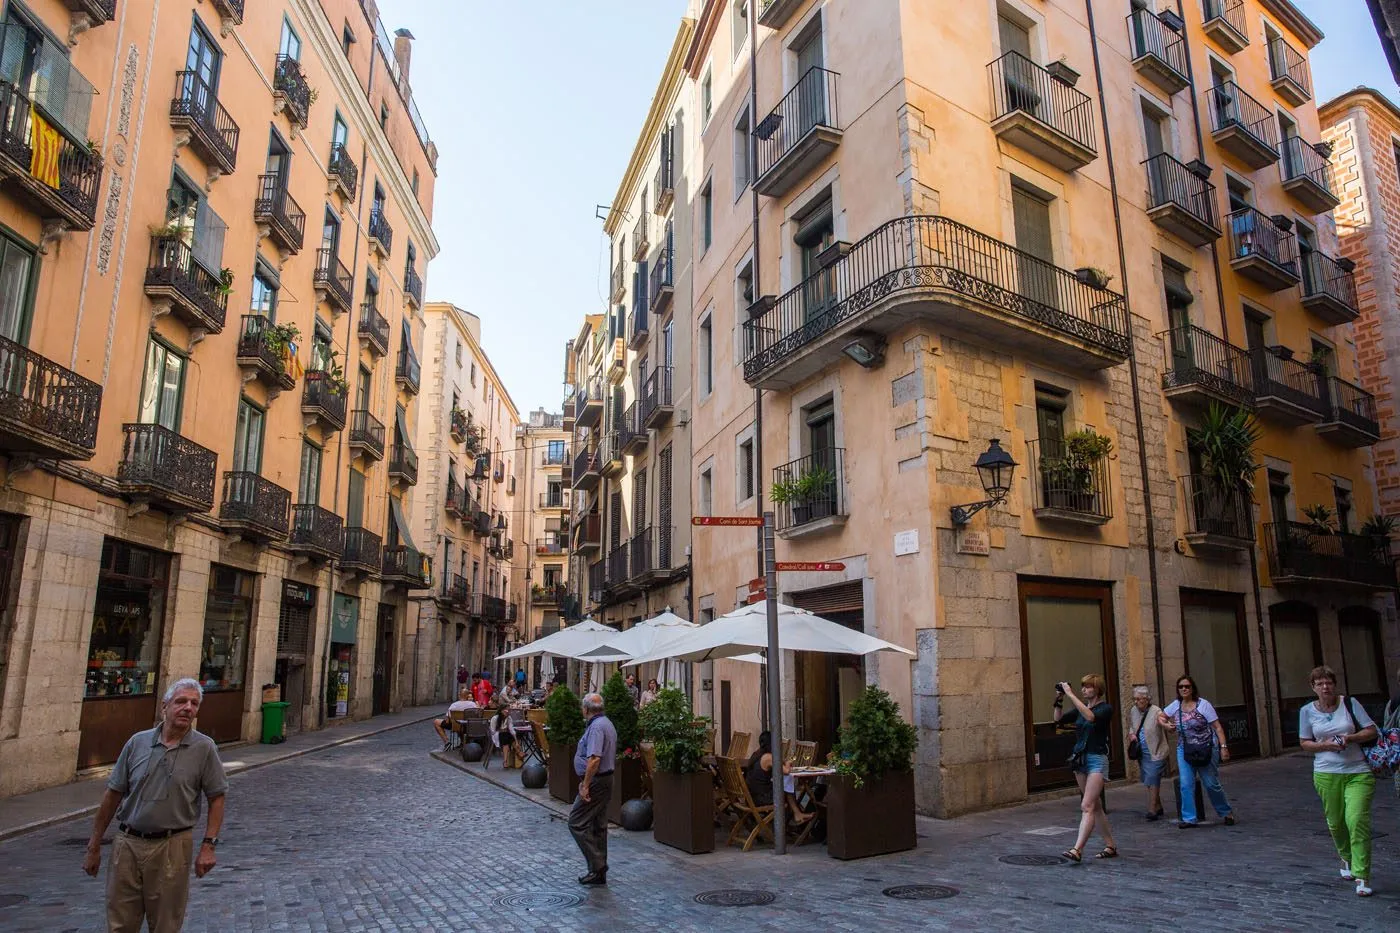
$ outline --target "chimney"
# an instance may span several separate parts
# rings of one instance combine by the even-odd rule
[[[414,38],[411,32],[403,27],[395,31],[394,48],[394,55],[398,67],[403,88],[408,88],[411,55],[411,44]]]

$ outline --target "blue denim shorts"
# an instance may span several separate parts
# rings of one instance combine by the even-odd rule
[[[1107,775],[1108,771],[1108,756],[1100,754],[1086,754],[1084,763],[1080,768],[1076,769],[1077,773],[1090,774],[1099,773]]]
[[[1160,786],[1161,781],[1168,759],[1164,758],[1159,760],[1145,757],[1140,761],[1141,777],[1141,782],[1144,786],[1155,787]]]

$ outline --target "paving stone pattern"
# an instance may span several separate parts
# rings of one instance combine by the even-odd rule
[[[828,858],[821,846],[807,846],[780,860],[767,851],[726,850],[695,858],[658,846],[649,836],[613,830],[609,887],[584,889],[574,881],[584,865],[560,819],[538,805],[431,758],[427,725],[386,733],[233,777],[219,868],[192,886],[188,931],[559,930],[563,931],[800,930],[1179,930],[1188,916],[1194,930],[1400,930],[1400,806],[1387,783],[1376,796],[1376,897],[1362,901],[1338,878],[1305,759],[1289,758],[1232,765],[1222,777],[1242,817],[1240,825],[1181,832],[1168,822],[1143,822],[1137,788],[1116,788],[1109,793],[1123,856],[1116,861],[1042,865],[1007,864],[1007,855],[1056,855],[1073,841],[1076,801],[1059,799],[947,821],[920,820],[920,849],[902,855],[845,863]],[[86,821],[59,825],[0,843],[0,930],[49,932],[102,930],[102,883],[80,872]],[[886,896],[886,889],[913,885],[943,886],[958,892],[935,900]],[[734,890],[771,892],[768,906],[720,906],[734,898],[697,895]]]

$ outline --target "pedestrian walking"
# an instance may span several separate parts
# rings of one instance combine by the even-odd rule
[[[626,687],[634,706],[640,705],[641,695],[641,689],[635,674],[629,673],[626,677]]]
[[[1096,827],[1105,847],[1093,857],[1097,859],[1117,858],[1118,854],[1107,816],[1102,808],[1101,797],[1108,770],[1108,745],[1114,708],[1105,699],[1105,682],[1100,674],[1087,674],[1080,679],[1080,696],[1076,696],[1069,681],[1056,684],[1057,696],[1054,705],[1054,720],[1063,725],[1073,724],[1076,730],[1076,740],[1071,759],[1076,781],[1082,792],[1080,825],[1075,845],[1062,854],[1076,863],[1081,861],[1083,850]],[[1063,714],[1064,700],[1068,697],[1075,709]]]
[[[607,811],[610,800],[617,741],[616,729],[604,713],[604,701],[599,693],[590,693],[582,699],[582,711],[587,720],[585,731],[579,741],[573,763],[576,774],[580,777],[579,789],[568,820],[569,829],[587,862],[588,871],[577,879],[583,885],[605,885],[608,870],[607,847]]]
[[[1158,723],[1176,735],[1180,809],[1179,828],[1186,829],[1201,825],[1196,811],[1195,780],[1199,776],[1213,807],[1226,825],[1235,825],[1236,817],[1220,782],[1218,773],[1220,762],[1229,760],[1229,751],[1223,727],[1212,704],[1200,696],[1194,679],[1184,674],[1176,683],[1177,698],[1158,715]]]
[[[198,680],[183,678],[170,685],[163,697],[161,722],[153,729],[137,732],[127,740],[109,777],[83,861],[84,872],[95,877],[100,869],[102,837],[115,815],[119,826],[107,870],[106,913],[109,933],[140,933],[144,921],[151,933],[177,933],[182,927],[188,900],[191,858],[196,876],[201,878],[215,867],[219,832],[224,818],[227,780],[214,740],[192,728],[204,695]],[[201,795],[208,801],[206,832],[195,855],[191,831],[199,820]]]
[[[1131,742],[1137,742],[1141,782],[1148,790],[1149,804],[1146,816],[1147,821],[1158,821],[1164,814],[1161,802],[1160,787],[1171,750],[1169,741],[1161,726],[1158,718],[1163,710],[1153,702],[1148,687],[1139,685],[1134,688],[1134,707],[1130,714],[1130,727],[1133,737],[1130,743],[1129,758],[1133,755]]]
[[[1383,715],[1382,730],[1388,735],[1394,730],[1400,730],[1400,691],[1392,695],[1385,708]],[[1400,797],[1400,768],[1392,776],[1392,785],[1397,797]],[[1397,670],[1397,683],[1400,683],[1400,670]]]
[[[1300,748],[1314,754],[1313,783],[1322,802],[1328,828],[1342,865],[1339,873],[1344,880],[1355,880],[1357,896],[1370,896],[1373,892],[1368,882],[1371,877],[1371,810],[1375,787],[1375,778],[1363,754],[1362,745],[1377,738],[1377,728],[1361,704],[1350,697],[1339,697],[1336,692],[1336,675],[1330,667],[1320,665],[1310,672],[1310,682],[1317,699],[1302,708],[1299,715]]]

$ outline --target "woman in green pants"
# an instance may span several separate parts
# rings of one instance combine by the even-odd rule
[[[1299,731],[1301,748],[1314,754],[1314,785],[1322,801],[1329,830],[1342,863],[1340,874],[1343,879],[1355,880],[1357,896],[1371,896],[1371,808],[1376,783],[1362,752],[1362,744],[1376,739],[1377,728],[1359,702],[1336,694],[1336,675],[1330,667],[1318,666],[1310,674],[1310,681],[1317,700],[1301,709]]]

